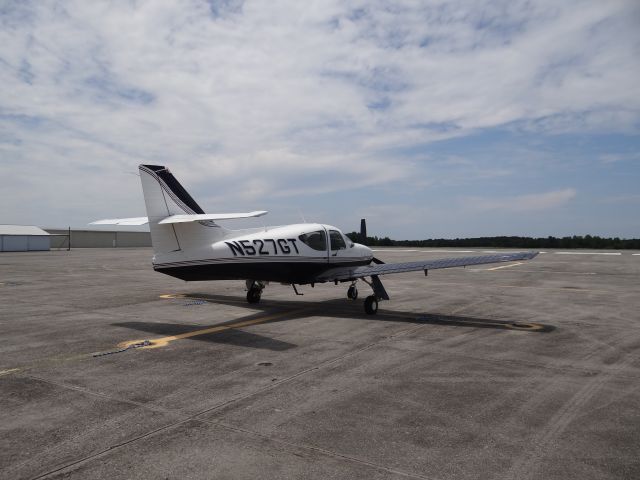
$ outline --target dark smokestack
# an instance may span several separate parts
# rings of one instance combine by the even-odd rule
[[[364,241],[365,241],[367,237],[366,220],[367,219],[361,219],[360,232],[361,240]]]

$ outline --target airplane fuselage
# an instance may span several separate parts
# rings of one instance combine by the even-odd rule
[[[203,247],[201,242],[199,248],[185,248],[161,255],[154,256],[154,270],[188,281],[246,279],[302,284],[309,283],[318,275],[332,267],[367,265],[372,261],[373,253],[368,247],[353,242],[334,226],[320,224],[296,224],[292,225],[244,230],[226,230],[222,236],[216,235],[220,239]],[[220,228],[215,225],[210,225],[212,229]]]

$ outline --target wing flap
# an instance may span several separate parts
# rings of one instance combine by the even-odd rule
[[[424,270],[440,269],[485,264],[507,262],[533,259],[539,252],[518,252],[516,253],[467,257],[460,257],[389,264],[384,264],[370,265],[355,267],[337,267],[326,271],[316,277],[316,281],[344,281],[376,275],[382,275]]]

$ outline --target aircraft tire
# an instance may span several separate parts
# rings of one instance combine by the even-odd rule
[[[261,297],[261,291],[258,289],[254,289],[252,288],[247,292],[247,296],[246,296],[248,303],[253,304],[257,303],[260,301]]]
[[[347,297],[352,300],[356,300],[358,296],[358,291],[355,285],[351,285],[348,289],[347,293]]]
[[[373,315],[377,313],[378,309],[378,301],[376,297],[372,295],[373,296],[369,296],[365,299],[364,308],[366,313],[370,315]]]

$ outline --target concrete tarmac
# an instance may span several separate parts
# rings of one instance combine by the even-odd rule
[[[359,281],[360,298],[354,302],[345,298],[348,284],[303,286],[299,297],[288,286],[269,284],[259,305],[247,305],[242,281],[186,283],[154,272],[150,266],[151,250],[144,249],[102,249],[0,254],[0,478],[141,479],[299,479],[479,479],[640,479],[640,254],[607,255],[548,252],[529,262],[412,273],[381,277],[392,301],[382,302],[377,316],[364,315],[362,302],[370,287]],[[387,263],[472,254],[449,249],[381,249],[375,254]]]

